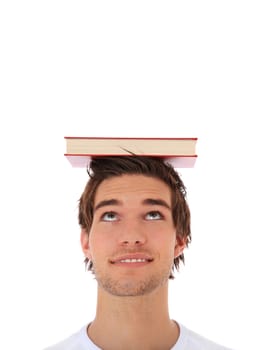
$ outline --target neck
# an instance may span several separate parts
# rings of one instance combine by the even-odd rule
[[[88,331],[89,336],[96,345],[106,350],[133,349],[139,348],[146,349],[169,349],[174,345],[177,340],[179,331],[177,325],[169,318],[168,303],[168,287],[166,282],[166,285],[159,287],[149,294],[135,297],[120,297],[109,294],[99,287],[98,292],[96,316]]]

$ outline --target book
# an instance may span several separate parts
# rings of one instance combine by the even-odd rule
[[[66,153],[64,154],[73,167],[88,167],[91,158],[98,156],[129,156],[133,155],[161,157],[167,162],[171,163],[175,168],[189,168],[194,166],[197,157],[196,152],[197,137],[187,138],[168,138],[124,137],[81,137],[65,136],[66,144]]]

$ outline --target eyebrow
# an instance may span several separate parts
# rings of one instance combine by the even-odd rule
[[[144,199],[142,202],[143,205],[155,205],[162,206],[168,209],[171,209],[170,205],[165,201],[161,199],[147,198],[148,199]],[[110,199],[106,200],[103,200],[101,201],[95,206],[94,211],[106,206],[118,205],[122,205],[122,202],[116,199]]]
[[[170,205],[165,201],[161,199],[148,198],[144,200],[143,200],[142,204],[149,205],[157,205],[165,207],[168,209],[171,209]]]
[[[105,206],[118,205],[122,205],[122,202],[118,200],[114,199],[110,199],[106,200],[103,200],[101,201],[95,206],[94,211],[95,211]]]

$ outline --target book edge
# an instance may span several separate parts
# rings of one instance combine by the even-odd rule
[[[64,139],[75,139],[79,140],[82,139],[101,140],[189,140],[196,141],[199,139],[196,137],[96,137],[76,136],[64,136]]]
[[[197,159],[198,155],[176,155],[178,156],[170,155],[161,155],[155,156],[157,155],[150,155],[153,157],[158,157],[164,159],[165,163],[169,163],[175,168],[193,168]],[[99,157],[104,156],[116,156],[115,154],[89,155],[90,154],[85,155],[83,154],[81,155],[65,153],[64,155],[70,163],[74,168],[88,168],[90,164],[91,158],[91,157],[95,156]],[[124,154],[126,155],[118,155],[121,156],[131,156],[128,154]],[[151,156],[146,154],[142,154],[142,156]]]

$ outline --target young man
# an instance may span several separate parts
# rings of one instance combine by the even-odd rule
[[[96,313],[94,320],[67,339],[47,349],[52,350],[171,350],[226,350],[226,348],[216,344],[191,331],[169,317],[168,304],[168,280],[174,278],[174,269],[179,267],[179,263],[184,261],[184,248],[188,246],[191,239],[190,226],[190,213],[186,199],[186,188],[174,168],[158,158],[131,156],[122,157],[102,157],[93,159],[88,171],[90,178],[79,201],[79,223],[81,227],[81,244],[87,266],[95,276],[98,286]]]

